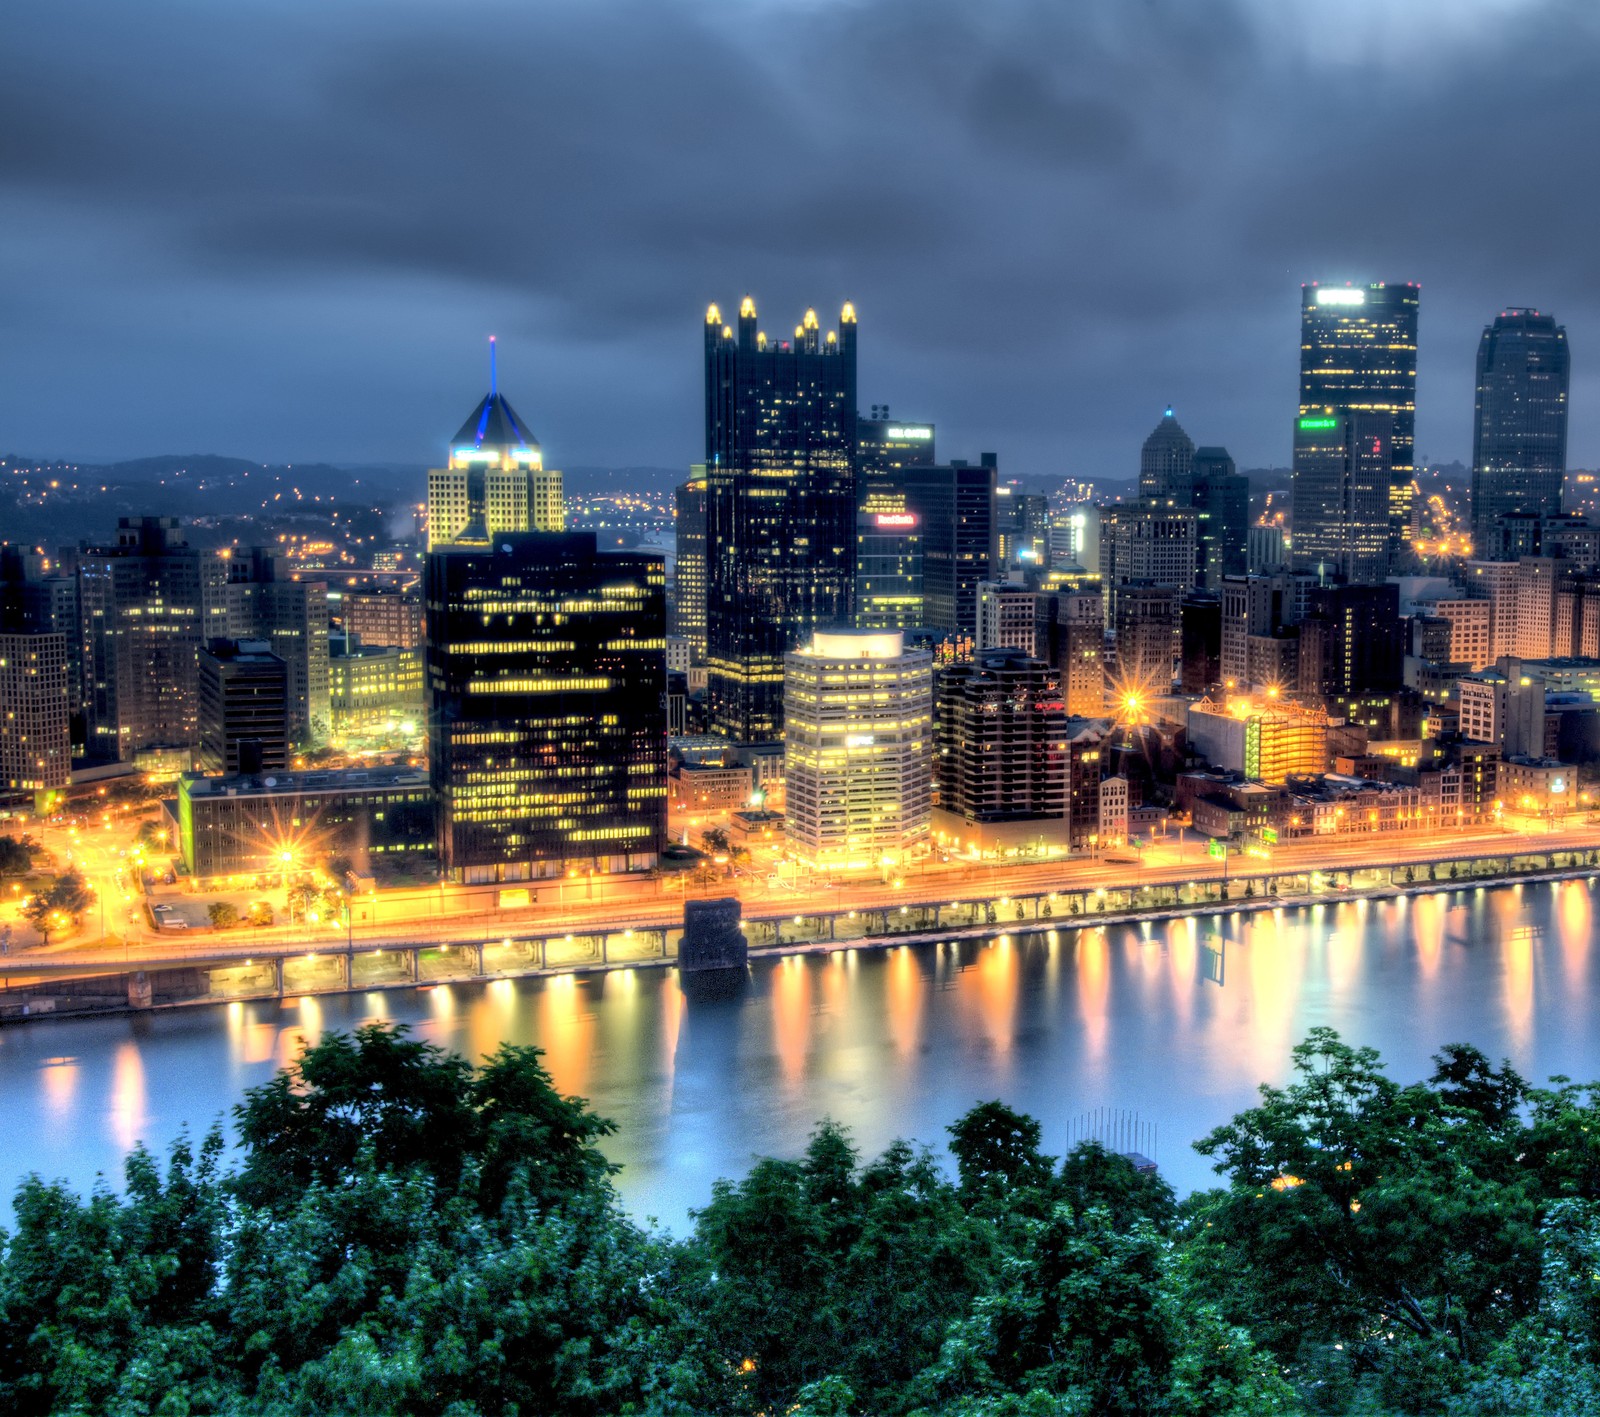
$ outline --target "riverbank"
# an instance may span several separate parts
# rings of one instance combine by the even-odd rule
[[[682,929],[658,923],[604,926],[597,930],[438,943],[397,940],[308,949],[302,944],[264,946],[250,956],[192,946],[176,959],[145,955],[135,966],[82,968],[66,958],[28,962],[26,982],[0,986],[0,1023],[425,987],[436,984],[588,974],[675,966]],[[1570,847],[1482,854],[1393,865],[1204,876],[1187,881],[1045,891],[966,900],[908,902],[895,906],[747,918],[742,923],[754,958],[1033,934],[1187,917],[1208,917],[1354,900],[1376,900],[1522,882],[1592,879],[1600,872],[1600,850]]]

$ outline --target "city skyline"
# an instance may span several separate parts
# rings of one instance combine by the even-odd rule
[[[1586,88],[1559,78],[1583,70],[1599,42],[1591,26],[1554,6],[1482,4],[1393,21],[1359,8],[1328,27],[1315,7],[1209,6],[1092,18],[1012,8],[988,17],[886,4],[728,15],[666,7],[638,25],[622,10],[496,16],[502,39],[492,60],[453,64],[474,26],[407,12],[374,44],[357,44],[358,13],[300,14],[301,30],[250,15],[145,14],[136,33],[114,8],[82,2],[19,19],[7,126],[25,139],[0,166],[12,220],[5,234],[7,452],[92,459],[207,450],[278,461],[427,462],[463,388],[479,384],[482,335],[502,336],[505,387],[567,465],[694,462],[696,351],[683,314],[747,288],[792,319],[820,289],[853,299],[869,325],[861,397],[937,422],[950,447],[991,447],[1020,476],[1132,476],[1139,437],[1168,402],[1250,467],[1289,464],[1297,286],[1411,278],[1428,287],[1419,365],[1417,453],[1430,461],[1469,459],[1475,340],[1499,308],[1554,309],[1579,341],[1570,448],[1579,467],[1600,459],[1600,410],[1581,360],[1584,332],[1600,322],[1600,294],[1581,258],[1589,197],[1561,169],[1551,130],[1580,145],[1600,122]],[[510,202],[506,220],[462,222],[460,201],[490,181]],[[523,54],[538,54],[549,74],[537,92],[491,82]],[[744,108],[740,125],[716,124],[707,86],[721,81]],[[1465,155],[1504,174],[1491,198],[1457,172]],[[789,96],[813,83],[829,119],[802,123]],[[705,194],[740,184],[742,216],[728,221]],[[1358,174],[1365,200],[1342,207],[1318,200]],[[797,213],[825,206],[834,216],[803,239]],[[1523,204],[1541,211],[1538,239],[1524,240]],[[1404,132],[1407,163],[1377,163]],[[1481,103],[1488,76],[1505,102]]]

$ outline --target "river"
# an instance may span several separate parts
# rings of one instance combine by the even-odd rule
[[[1208,1184],[1212,1174],[1190,1143],[1252,1101],[1259,1082],[1286,1080],[1291,1046],[1318,1024],[1380,1049],[1398,1080],[1425,1076],[1430,1054],[1447,1041],[1468,1041],[1541,1081],[1557,1071],[1584,1080],[1600,1077],[1600,965],[1593,945],[1594,885],[1573,882],[1476,889],[1380,902],[1354,901],[1276,911],[965,942],[759,959],[740,988],[687,998],[675,971],[655,969],[197,1008],[99,1019],[48,1021],[0,1028],[0,1183],[9,1188],[31,1170],[87,1190],[100,1172],[120,1181],[121,1157],[140,1139],[160,1151],[185,1127],[201,1132],[309,1040],[377,1018],[409,1024],[420,1037],[477,1057],[506,1040],[540,1045],[560,1089],[584,1095],[620,1126],[606,1151],[623,1166],[617,1184],[631,1211],[679,1228],[718,1177],[740,1175],[754,1154],[795,1154],[820,1117],[843,1121],[868,1153],[900,1135],[941,1146],[946,1126],[976,1101],[997,1097],[1042,1119],[1047,1146],[1062,1150],[1074,1118],[1095,1108],[1131,1109],[1156,1130],[1160,1168],[1181,1192]]]

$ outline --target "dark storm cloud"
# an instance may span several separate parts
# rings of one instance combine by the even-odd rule
[[[542,436],[567,461],[683,462],[696,455],[699,313],[753,289],[770,329],[785,330],[813,302],[826,321],[848,297],[863,311],[862,398],[937,419],[950,453],[994,447],[1018,471],[1125,474],[1163,402],[1175,400],[1190,431],[1254,463],[1286,459],[1301,279],[1419,278],[1424,284],[1420,443],[1438,457],[1466,452],[1476,330],[1505,302],[1548,305],[1565,319],[1578,354],[1573,456],[1600,455],[1585,351],[1600,341],[1600,286],[1588,251],[1599,204],[1585,166],[1600,137],[1600,107],[1588,78],[1600,47],[1587,8],[1546,4],[1414,5],[1402,27],[1390,8],[1180,0],[1064,5],[1051,0],[746,3],[129,5],[67,0],[11,21],[0,65],[0,313],[10,318],[0,443],[30,451],[144,452],[195,444],[267,456],[426,459],[477,387],[438,351],[498,325]]]

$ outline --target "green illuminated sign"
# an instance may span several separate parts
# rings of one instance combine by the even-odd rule
[[[1269,844],[1277,844],[1279,839],[1278,831],[1274,828],[1270,827],[1264,827],[1261,832],[1261,836],[1264,843]]]
[[[1207,847],[1208,855],[1213,858],[1223,858],[1227,852],[1223,842],[1217,840],[1213,840],[1208,843]]]
[[[1330,430],[1338,427],[1338,419],[1330,417],[1303,417],[1298,420],[1298,428],[1302,431],[1313,431]]]

